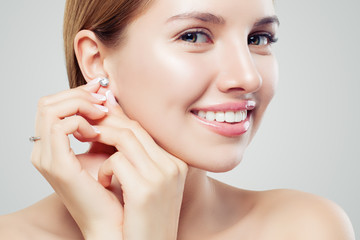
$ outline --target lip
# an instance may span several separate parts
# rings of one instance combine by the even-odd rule
[[[242,135],[247,132],[250,127],[250,120],[252,111],[256,105],[255,101],[249,100],[239,102],[231,103],[226,103],[214,105],[193,109],[191,111],[192,114],[199,123],[208,129],[218,134],[228,137],[236,137]],[[211,111],[218,112],[223,111],[221,112],[232,111],[241,111],[243,110],[247,110],[248,114],[246,119],[238,123],[229,123],[223,122],[209,121],[198,116],[193,112],[200,111]]]

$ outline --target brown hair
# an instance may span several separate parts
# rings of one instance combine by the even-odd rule
[[[93,31],[98,38],[108,47],[114,47],[118,45],[124,37],[124,32],[126,27],[134,18],[136,16],[144,11],[149,4],[151,0],[67,0],[65,7],[63,31],[66,64],[69,83],[71,88],[85,84],[86,82],[78,65],[74,50],[74,40],[76,35],[80,30],[87,29]]]

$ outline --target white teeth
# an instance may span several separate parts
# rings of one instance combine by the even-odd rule
[[[239,122],[242,121],[242,112],[241,111],[237,111],[235,114],[235,122]]]
[[[206,112],[204,111],[199,111],[198,114],[199,117],[204,118],[206,117]]]
[[[214,121],[215,119],[215,112],[209,111],[205,113],[207,114],[206,115],[205,119],[210,121]]]
[[[231,123],[235,122],[235,113],[233,112],[225,112],[225,121],[229,123]]]
[[[224,112],[217,112],[215,115],[216,121],[219,122],[224,122],[225,120],[225,116]]]
[[[237,123],[243,121],[247,118],[247,110],[242,110],[244,111],[235,111],[237,112],[231,111],[222,112],[206,111],[198,111],[196,115],[209,121],[225,122],[230,123]]]
[[[243,116],[242,120],[245,120],[247,117],[247,111],[242,111],[242,116]]]

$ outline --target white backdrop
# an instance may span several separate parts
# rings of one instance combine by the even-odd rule
[[[250,147],[242,164],[230,173],[210,175],[236,186],[251,189],[291,188],[313,193],[330,199],[343,207],[352,220],[356,233],[360,235],[360,175],[360,145],[358,137],[360,133],[360,73],[359,14],[360,4],[358,0],[329,1],[325,0],[305,0],[301,1],[277,0],[277,10],[281,23],[279,41],[276,46],[281,76],[277,94],[270,107],[256,138]],[[1,155],[0,180],[0,214],[4,214],[26,207],[52,192],[49,186],[31,165],[29,158],[32,146],[27,139],[33,133],[35,112],[38,98],[67,88],[62,42],[62,24],[64,1],[50,1],[46,0],[28,1],[24,0],[12,1],[0,1],[0,71],[2,78],[2,84],[0,98],[0,151]],[[78,151],[82,151],[86,146],[77,144]]]

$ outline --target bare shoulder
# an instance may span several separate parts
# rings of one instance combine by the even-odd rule
[[[23,219],[19,213],[13,213],[6,215],[0,216],[0,239],[15,239],[13,240],[21,239],[25,239],[26,235],[23,234],[28,231],[27,230],[28,226],[23,220]]]
[[[78,239],[83,239],[83,238],[76,224],[66,209],[54,194],[38,202],[33,205],[19,211],[6,215],[0,216],[0,239],[9,239],[13,240],[34,239],[38,240],[47,239],[67,239],[71,240]]]
[[[355,238],[353,229],[350,220],[344,211],[337,205],[333,202],[324,198],[311,194],[293,190],[283,190],[274,190],[259,192],[256,194],[257,204],[254,210],[261,214],[263,220],[261,222],[264,227],[264,233],[268,236],[277,236],[277,239],[289,239],[344,240],[354,240]]]

